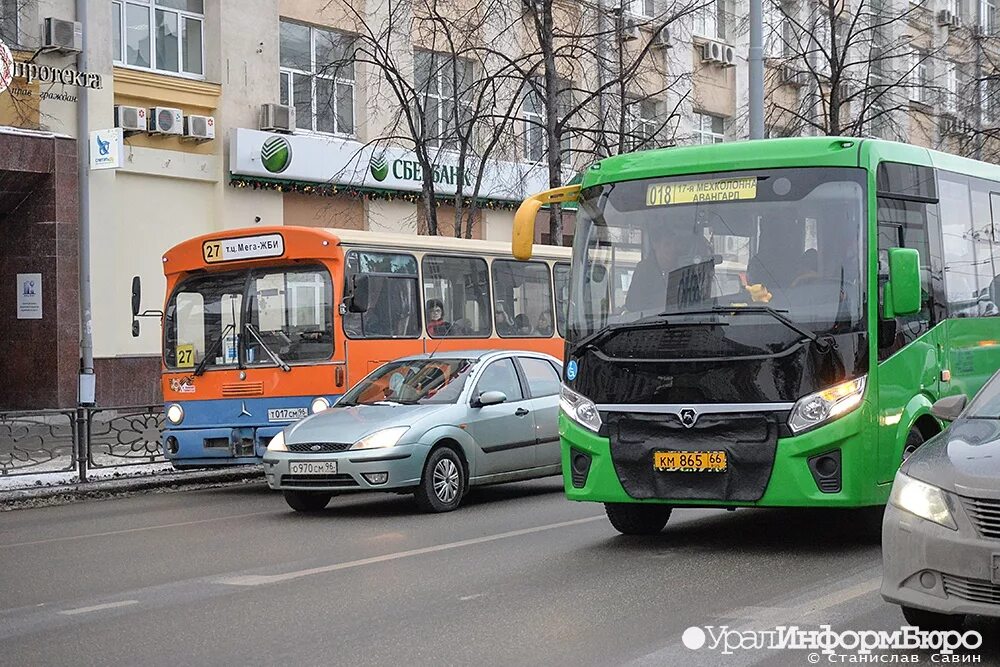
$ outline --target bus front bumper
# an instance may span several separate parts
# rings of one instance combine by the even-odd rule
[[[284,428],[286,424],[272,425],[205,428],[166,428],[162,434],[163,451],[166,458],[176,468],[184,468],[252,464],[259,463],[270,439]]]
[[[871,467],[876,454],[872,443],[876,435],[866,427],[868,416],[859,409],[833,422],[798,436],[779,438],[768,481],[760,498],[754,501],[734,501],[722,499],[635,498],[627,492],[620,479],[612,457],[610,440],[580,426],[560,413],[561,456],[566,497],[571,500],[610,503],[655,503],[694,507],[809,507],[852,508],[881,505],[887,501],[890,485],[879,485],[872,481]],[[830,492],[821,490],[809,463],[811,458],[833,452],[840,453],[840,491]],[[729,473],[654,473],[650,459],[650,475],[725,475]],[[739,461],[732,461],[729,465],[739,465]]]

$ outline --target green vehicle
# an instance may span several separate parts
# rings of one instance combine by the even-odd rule
[[[545,203],[578,202],[565,334],[566,342],[560,421],[562,464],[568,499],[605,503],[610,522],[623,534],[659,533],[674,507],[863,507],[862,516],[876,516],[887,501],[894,475],[904,457],[943,428],[929,410],[939,397],[974,394],[1000,365],[1000,167],[899,143],[848,138],[809,137],[663,149],[611,157],[589,166],[580,183],[527,198],[515,217],[513,250],[518,259],[530,258],[536,214]]]

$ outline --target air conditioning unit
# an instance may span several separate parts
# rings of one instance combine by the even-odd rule
[[[259,129],[264,131],[285,132],[290,133],[295,131],[295,111],[294,107],[270,103],[261,105],[259,123]]]
[[[732,45],[724,44],[722,46],[722,57],[721,64],[725,67],[733,67],[736,63],[736,56],[735,49]]]
[[[181,109],[165,107],[154,107],[149,110],[148,127],[148,131],[153,134],[174,135],[182,135],[184,130],[184,124],[183,113]]]
[[[711,63],[722,64],[724,61],[724,45],[718,42],[709,41],[702,45],[702,61]]]
[[[805,85],[808,81],[808,72],[806,71],[798,70],[789,65],[786,65],[781,68],[781,83],[797,87]]]
[[[184,117],[184,135],[189,138],[200,140],[211,140],[215,139],[215,128],[214,117],[210,116],[190,115]]]
[[[114,119],[115,127],[122,129],[124,133],[145,132],[148,130],[147,116],[147,109],[143,107],[139,107],[119,105],[115,105],[114,110]]]
[[[75,21],[70,21],[49,17],[44,19],[44,28],[42,49],[46,51],[55,51],[63,53],[78,53],[82,51],[82,23]]]
[[[959,15],[947,9],[943,9],[938,12],[938,24],[941,26],[948,26],[953,28],[957,28],[961,26],[961,19]]]
[[[620,32],[620,37],[623,42],[638,40],[641,36],[639,22],[636,18],[629,16],[622,17],[622,24]]]
[[[669,29],[664,26],[656,35],[653,41],[653,47],[658,48],[669,49],[673,47],[671,40]]]

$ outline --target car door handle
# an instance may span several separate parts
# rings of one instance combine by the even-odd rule
[[[519,408],[513,413],[517,416],[524,416],[530,413],[529,412],[528,410],[524,408]]]

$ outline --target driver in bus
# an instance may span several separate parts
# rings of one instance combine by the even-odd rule
[[[662,223],[648,227],[651,249],[636,266],[625,301],[625,310],[630,312],[653,311],[660,312],[668,307],[668,284],[671,272],[684,267],[700,264],[713,258],[713,253],[706,239],[697,227],[692,227],[689,233],[682,232],[672,225]]]

